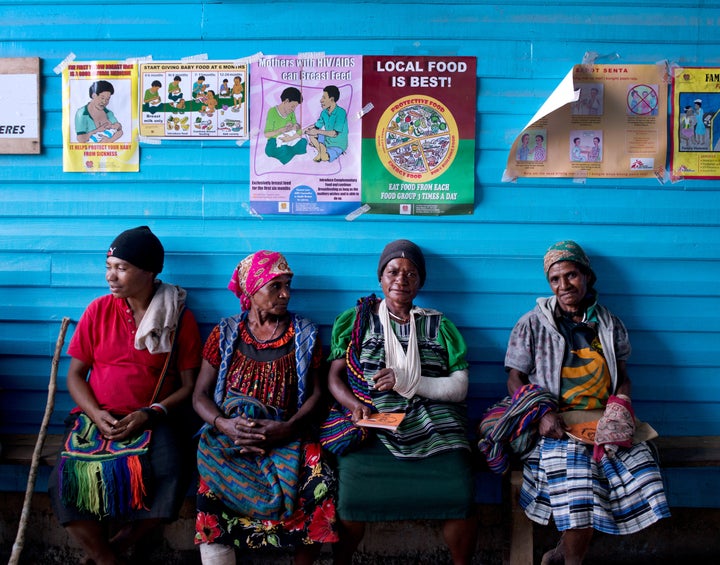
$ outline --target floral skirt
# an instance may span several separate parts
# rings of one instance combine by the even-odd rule
[[[332,543],[338,541],[336,518],[336,498],[337,484],[334,474],[328,465],[321,457],[320,443],[304,442],[302,448],[297,501],[294,513],[285,520],[261,520],[241,515],[227,507],[219,497],[201,480],[197,495],[197,510],[195,544],[214,543],[232,546],[241,549],[271,548],[292,549],[299,546],[315,543]]]

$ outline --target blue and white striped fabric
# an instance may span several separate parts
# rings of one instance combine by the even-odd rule
[[[638,532],[662,518],[670,516],[659,468],[651,450],[645,442],[626,449],[621,447],[613,459],[605,455],[599,463],[592,459],[592,447],[573,440],[545,438],[540,440],[525,462],[520,503],[531,520],[546,526],[552,517],[558,530],[590,528],[606,533],[623,535]]]

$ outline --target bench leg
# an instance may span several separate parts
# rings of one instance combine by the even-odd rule
[[[522,483],[522,470],[514,470],[511,474],[510,482],[512,511],[511,516],[512,523],[509,565],[533,565],[533,524],[527,517],[519,504],[519,500]]]

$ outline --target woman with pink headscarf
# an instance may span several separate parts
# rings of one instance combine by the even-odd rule
[[[288,311],[292,271],[281,253],[270,251],[258,251],[242,260],[233,272],[228,288],[240,298],[242,313],[223,319],[212,331],[204,347],[202,365],[193,397],[193,407],[205,422],[198,450],[199,483],[195,542],[199,545],[203,565],[236,564],[235,551],[263,547],[295,549],[295,564],[313,563],[323,543],[337,541],[335,510],[336,482],[331,470],[322,459],[320,445],[310,432],[312,419],[321,397],[319,378],[322,350],[316,324]]]

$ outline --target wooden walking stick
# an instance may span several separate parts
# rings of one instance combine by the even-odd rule
[[[32,457],[24,501],[17,534],[8,565],[18,565],[24,545],[25,532],[29,518],[31,502],[34,490],[40,458],[46,437],[48,425],[54,408],[58,368],[61,354],[70,318],[64,316],[62,320],[58,337],[56,343],[55,351],[53,356],[45,412]]]

